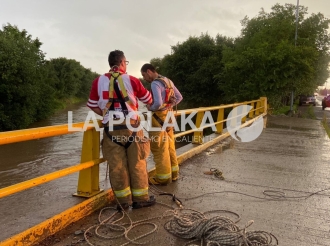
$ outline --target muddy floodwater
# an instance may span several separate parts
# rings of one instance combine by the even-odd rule
[[[0,146],[0,188],[6,187],[75,165],[80,162],[83,134],[81,131],[76,133],[53,137]],[[71,196],[76,192],[78,180],[78,172],[64,177],[18,193],[0,199],[0,241],[27,229],[83,201],[85,199]],[[68,111],[72,112],[73,123],[84,122],[90,110],[86,105],[86,101],[69,107],[64,110],[59,111],[54,115],[48,119],[31,125],[29,128],[68,124]],[[100,164],[100,188],[105,189],[109,188],[109,181],[106,177],[106,163]],[[152,154],[147,159],[149,169],[153,167]],[[142,105],[140,105],[140,110],[145,112],[146,108]],[[101,139],[104,133],[101,130]]]

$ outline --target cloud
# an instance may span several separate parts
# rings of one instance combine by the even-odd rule
[[[161,57],[171,52],[171,46],[184,41],[190,36],[198,36],[202,33],[207,33],[213,37],[219,34],[231,37],[239,36],[241,28],[240,22],[246,14],[250,17],[255,17],[263,6],[267,12],[271,6],[278,2],[283,5],[288,0],[271,0],[267,1],[261,0],[201,0],[145,0],[141,1],[131,0],[119,1],[97,0],[72,0],[68,1],[62,0],[32,0],[28,1],[22,0],[1,0],[0,19],[1,24],[10,23],[28,31],[34,37],[38,37],[43,43],[42,50],[47,53],[47,58],[65,57],[79,61],[82,65],[100,73],[108,71],[107,54],[114,49],[122,49],[130,62],[128,71],[138,77],[141,65],[155,57]],[[309,7],[309,13],[323,12],[326,17],[330,17],[330,0],[304,0],[304,5]],[[296,4],[296,0],[292,0],[292,4]]]

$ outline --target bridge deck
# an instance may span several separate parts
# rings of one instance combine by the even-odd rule
[[[281,246],[290,245],[308,246],[313,245],[330,245],[330,225],[329,221],[330,213],[330,190],[323,191],[306,199],[286,199],[274,201],[269,201],[253,197],[265,198],[263,190],[272,190],[283,191],[287,197],[307,196],[314,192],[330,188],[330,141],[319,121],[284,117],[276,117],[268,116],[268,126],[257,140],[249,143],[243,143],[235,142],[232,148],[226,148],[227,144],[221,143],[186,161],[181,166],[181,175],[179,181],[168,186],[159,188],[165,191],[176,194],[182,201],[185,208],[191,208],[203,212],[213,210],[229,210],[241,215],[241,221],[237,223],[242,228],[250,219],[255,221],[247,230],[261,230],[270,232],[276,236]],[[74,235],[81,230],[85,230],[98,222],[98,213],[94,213],[40,244],[41,245],[88,245],[87,242],[81,240],[84,235]],[[163,225],[169,218],[150,220],[159,226],[159,230],[155,233],[155,241],[146,245],[183,245],[188,241],[176,238],[164,230]],[[159,204],[153,207],[127,212],[133,221],[160,216],[169,208]],[[128,241],[124,237],[114,240],[99,239],[94,233],[89,241],[95,245],[120,245]],[[202,174],[211,168],[217,168],[223,172],[225,180],[221,180],[213,176]],[[129,233],[130,238],[142,234],[147,227],[138,227]],[[158,196],[157,200],[177,208],[168,196]],[[194,197],[211,192],[223,192],[214,194],[193,199]],[[110,210],[105,213],[103,219],[110,215]],[[235,219],[231,214],[225,214],[230,218]]]

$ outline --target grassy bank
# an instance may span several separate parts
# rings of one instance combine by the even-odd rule
[[[272,109],[271,107],[271,111],[270,109],[272,115],[284,115],[282,114],[286,115],[289,114],[290,110],[290,106],[283,106],[281,107]],[[297,112],[297,106],[295,103],[293,106],[293,111],[296,112]]]
[[[322,124],[325,129],[327,133],[329,138],[330,138],[330,127],[328,121],[327,123],[327,118],[325,114],[324,114],[322,122]]]
[[[313,106],[311,105],[309,106],[308,107],[308,108],[306,112],[300,114],[299,117],[303,118],[312,119],[316,120],[316,118]]]

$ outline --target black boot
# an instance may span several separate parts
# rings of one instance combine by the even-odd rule
[[[155,197],[154,196],[150,196],[148,201],[133,202],[132,207],[133,209],[137,209],[145,207],[147,207],[155,205],[156,201]]]

